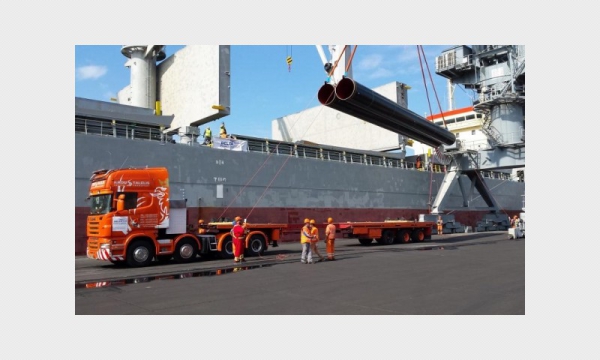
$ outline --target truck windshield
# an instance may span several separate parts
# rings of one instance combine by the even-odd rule
[[[111,208],[111,201],[113,195],[109,194],[93,196],[91,198],[90,214],[94,215],[103,214],[110,212]]]

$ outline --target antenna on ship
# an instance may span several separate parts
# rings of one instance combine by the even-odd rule
[[[166,55],[165,51],[166,45],[124,45],[120,52],[129,59],[124,65],[131,69],[130,92],[130,98],[126,103],[133,106],[154,109],[156,101],[156,62],[165,59]]]

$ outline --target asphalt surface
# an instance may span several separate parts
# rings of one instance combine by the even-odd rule
[[[252,257],[240,267],[231,260],[200,258],[189,264],[156,264],[143,268],[132,268],[116,266],[110,263],[81,257],[75,257],[75,314],[195,314],[218,315],[242,314],[253,315],[323,315],[478,314],[485,315],[504,314],[525,315],[525,239],[508,240],[506,232],[436,235],[425,243],[361,246],[356,239],[336,239],[336,261],[304,265],[300,263],[300,243],[285,243],[276,248],[270,248],[263,257]],[[325,246],[319,243],[320,254],[325,254]]]

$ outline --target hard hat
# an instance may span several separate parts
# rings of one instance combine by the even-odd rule
[[[304,219],[304,223],[309,223],[310,221],[310,219],[306,218]]]
[[[200,224],[203,224],[204,223],[203,219],[201,219],[197,222]]]
[[[234,220],[236,221],[240,221],[243,219],[239,216],[236,216]]]
[[[316,221],[313,219],[311,219],[310,222],[310,224],[316,224]]]
[[[333,222],[333,218],[329,217],[327,220],[328,223],[332,223]]]

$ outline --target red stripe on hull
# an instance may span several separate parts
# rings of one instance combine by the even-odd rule
[[[307,208],[303,209],[281,207],[283,208],[230,208],[224,213],[225,208],[187,208],[187,214],[188,224],[192,224],[196,227],[199,219],[206,221],[217,221],[221,218],[232,220],[237,216],[245,217],[248,222],[263,223],[289,223],[288,229],[284,232],[281,241],[299,241],[299,231],[303,225],[302,223],[305,218],[315,219],[320,232],[320,238],[324,239],[324,231],[328,217],[332,217],[335,223],[351,221],[383,221],[387,219],[395,219],[418,220],[420,214],[427,214],[427,209],[362,209],[340,208]],[[89,212],[89,207],[75,207],[75,255],[86,255],[87,244],[86,229],[87,216]],[[476,227],[476,223],[482,219],[486,211],[456,211],[452,213],[457,221],[466,226]],[[507,211],[508,216],[519,215],[520,211]]]

